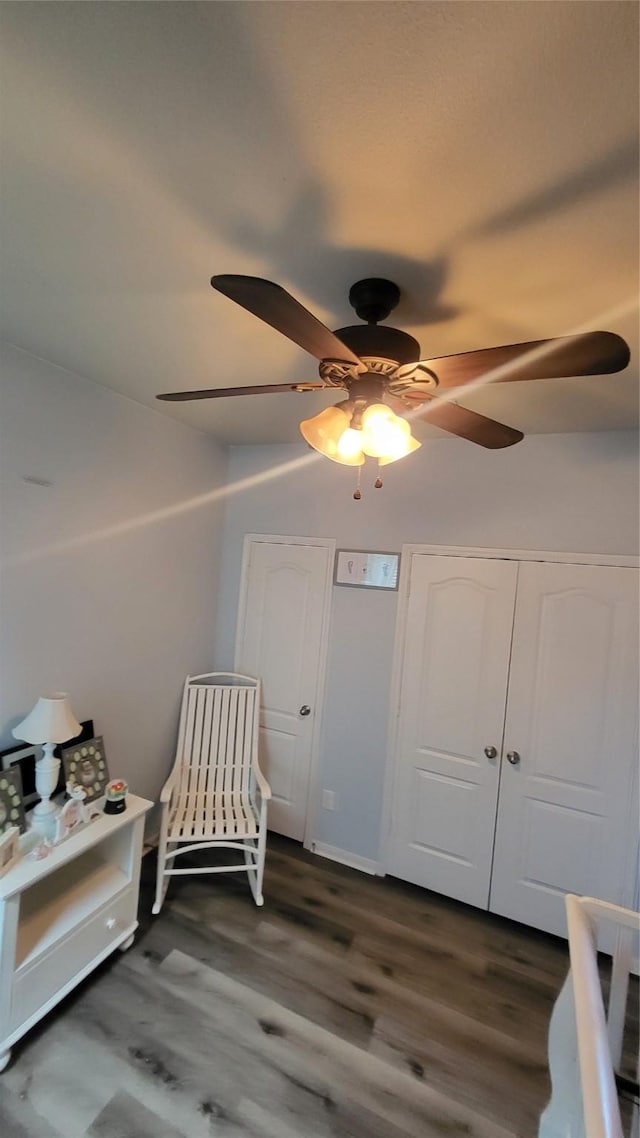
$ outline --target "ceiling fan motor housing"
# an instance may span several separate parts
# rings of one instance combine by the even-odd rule
[[[387,318],[390,313],[398,304],[400,297],[400,290],[394,282],[381,278],[369,278],[356,282],[351,288],[349,294],[349,302],[360,319],[370,323],[376,323]]]
[[[403,364],[417,362],[420,358],[420,346],[417,340],[405,332],[391,327],[371,324],[352,326],[336,330],[337,337],[359,357],[372,357],[394,361],[398,364]]]
[[[365,357],[393,361],[397,364],[404,364],[418,361],[420,357],[420,345],[413,337],[402,331],[391,327],[378,327],[379,321],[386,319],[399,302],[400,290],[394,282],[381,278],[368,278],[357,282],[350,288],[349,301],[360,319],[366,321],[365,325],[351,326],[339,329],[335,333],[342,342],[361,358]]]

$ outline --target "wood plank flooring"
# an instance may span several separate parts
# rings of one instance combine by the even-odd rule
[[[394,880],[372,878],[310,854],[286,839],[270,836],[263,909],[255,908],[244,875],[175,878],[159,918],[150,917],[155,857],[144,858],[140,932],[131,951],[116,955],[15,1048],[12,1064],[0,1078],[0,1134],[20,1138],[388,1138],[535,1138],[539,1115],[548,1098],[546,1035],[552,1006],[566,973],[569,955],[563,942]]]

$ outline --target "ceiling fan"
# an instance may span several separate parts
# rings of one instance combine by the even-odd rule
[[[363,323],[331,331],[280,285],[262,278],[238,275],[218,275],[211,278],[212,287],[276,329],[319,360],[321,382],[247,386],[166,393],[156,396],[160,400],[181,401],[255,394],[316,391],[331,388],[344,389],[348,398],[300,424],[301,433],[311,446],[336,462],[359,467],[370,454],[383,466],[414,451],[421,444],[411,436],[409,423],[402,414],[412,410],[411,418],[420,417],[453,434],[493,450],[513,445],[523,438],[522,432],[438,396],[438,390],[464,387],[475,382],[498,382],[608,374],[625,369],[630,357],[628,345],[618,334],[602,331],[490,348],[423,360],[419,342],[404,331],[380,324],[397,305],[401,293],[396,283],[377,277],[359,281],[350,288],[349,301]]]

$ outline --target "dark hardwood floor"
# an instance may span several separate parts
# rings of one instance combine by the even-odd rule
[[[255,908],[244,875],[176,878],[159,917],[150,917],[155,855],[144,858],[140,931],[130,952],[116,955],[16,1047],[12,1063],[0,1080],[0,1134],[17,1138],[245,1138],[533,1138],[549,1092],[545,1040],[552,1006],[568,968],[565,943],[392,879],[375,879],[307,853],[297,844],[272,835],[268,854],[264,909]]]

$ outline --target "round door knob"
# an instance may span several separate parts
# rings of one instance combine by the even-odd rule
[[[301,717],[306,717],[310,715],[311,709],[309,705],[304,705],[300,708],[299,713]]]
[[[495,746],[489,745],[484,748],[484,754],[488,759],[492,759],[496,758],[497,754],[497,750]]]
[[[520,754],[516,751],[509,751],[506,756],[508,761],[511,765],[517,765],[520,761]]]

